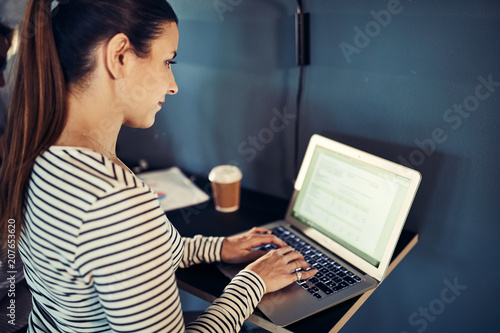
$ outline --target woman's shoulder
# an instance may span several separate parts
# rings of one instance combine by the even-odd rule
[[[86,192],[91,192],[95,195],[100,196],[110,192],[119,191],[125,188],[143,187],[147,186],[141,181],[131,172],[114,163],[109,159],[99,153],[87,148],[75,147],[51,146],[35,162],[34,170],[46,176],[69,184]]]
[[[101,230],[107,223],[115,231],[113,223],[120,219],[134,223],[133,218],[149,218],[160,223],[164,223],[165,216],[159,205],[156,194],[152,189],[129,171],[124,169],[99,153],[86,148],[53,146],[48,149],[36,159],[29,184],[28,193],[29,198],[26,202],[26,208],[34,214],[27,214],[27,221],[33,225],[52,225],[61,233],[69,237],[77,237],[85,232],[89,233],[92,228]]]

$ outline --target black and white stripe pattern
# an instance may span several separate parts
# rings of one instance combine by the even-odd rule
[[[223,238],[204,237],[182,238],[167,219],[153,190],[134,176],[101,155],[88,149],[65,147],[51,147],[35,163],[26,197],[25,220],[20,241],[20,250],[25,266],[25,275],[33,295],[34,303],[28,332],[208,332],[238,332],[245,319],[252,313],[264,293],[265,285],[258,275],[250,271],[242,271],[228,286],[221,297],[196,321],[185,327],[174,273],[179,266],[184,267],[203,262],[207,263],[219,261]]]

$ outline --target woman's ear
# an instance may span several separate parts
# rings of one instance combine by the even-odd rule
[[[131,44],[129,39],[124,33],[119,33],[109,40],[105,48],[105,65],[108,72],[113,79],[123,78],[124,75],[131,59],[130,58],[135,52],[131,52]]]

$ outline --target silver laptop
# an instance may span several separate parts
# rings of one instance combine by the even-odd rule
[[[257,307],[275,324],[282,327],[372,289],[382,282],[421,179],[421,174],[414,170],[318,135],[312,135],[294,187],[294,193],[284,219],[263,225],[304,255],[309,264],[320,271],[315,277],[305,281],[299,281],[279,291],[265,295]],[[231,279],[245,266],[239,265],[219,264],[219,269]],[[261,248],[272,250],[272,246],[264,244]]]

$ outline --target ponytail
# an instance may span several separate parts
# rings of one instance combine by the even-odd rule
[[[18,238],[24,216],[23,211],[25,196],[35,159],[56,142],[63,130],[66,120],[66,101],[67,87],[78,87],[84,84],[96,66],[94,52],[98,44],[108,40],[118,33],[123,33],[128,36],[137,55],[145,57],[150,53],[151,41],[160,35],[166,22],[178,22],[177,16],[166,0],[101,0],[97,1],[81,0],[60,0],[52,12],[52,0],[29,0],[21,27],[16,78],[5,131],[3,163],[0,169],[0,245],[5,245],[6,234],[11,232],[15,227],[16,240]]]
[[[1,247],[6,245],[7,234],[15,233],[18,240],[24,216],[23,212],[25,193],[31,174],[35,159],[54,143],[60,135],[64,126],[66,118],[65,106],[66,92],[66,86],[55,43],[52,25],[51,8],[52,0],[29,0],[21,27],[16,77],[5,131],[3,160],[0,170],[0,235]]]

